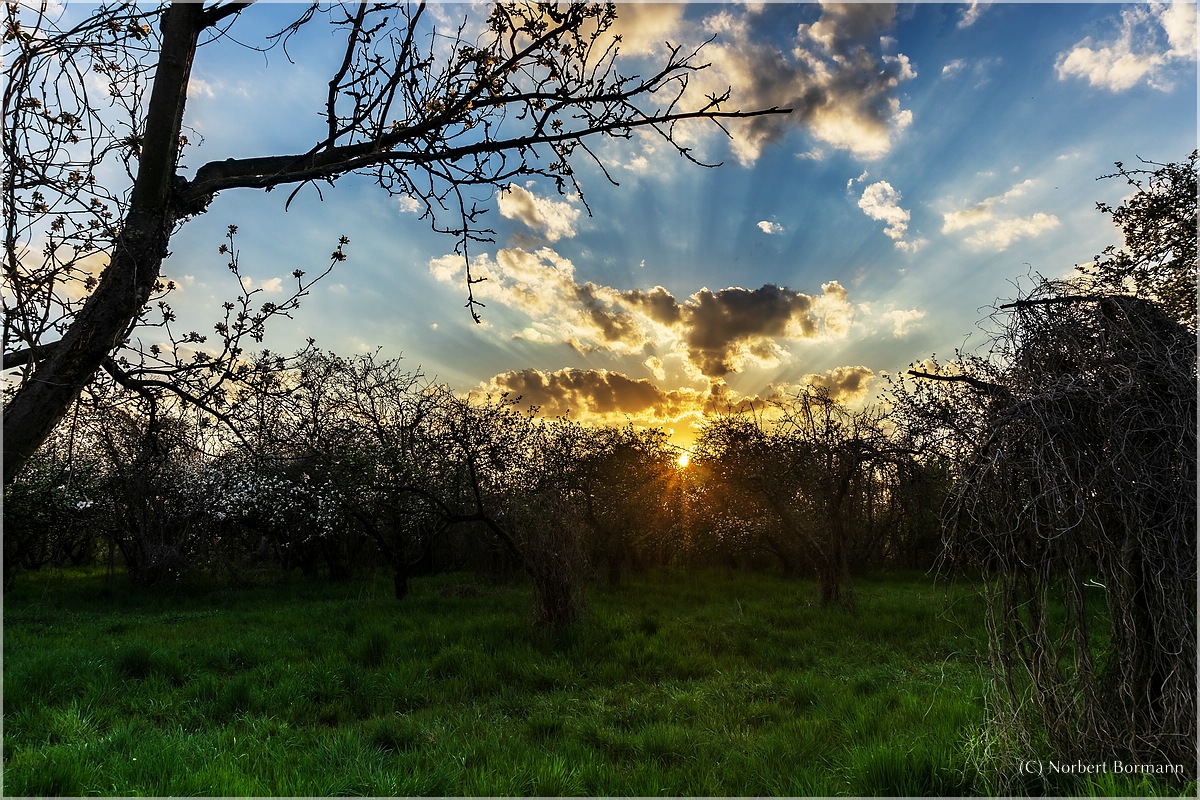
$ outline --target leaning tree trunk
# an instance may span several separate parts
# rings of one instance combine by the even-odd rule
[[[114,350],[119,347],[154,288],[177,216],[171,204],[188,83],[199,34],[205,27],[203,4],[176,1],[162,16],[162,42],[143,133],[137,175],[131,193],[129,207],[114,242],[110,260],[96,288],[51,354],[37,365],[33,377],[20,388],[4,410],[4,481],[12,481]]]

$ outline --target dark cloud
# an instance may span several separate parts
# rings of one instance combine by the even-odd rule
[[[566,343],[581,354],[598,350],[629,354],[674,355],[684,358],[693,372],[715,380],[754,364],[775,366],[788,355],[781,342],[845,333],[852,312],[844,290],[836,281],[822,285],[822,294],[812,296],[770,284],[754,289],[728,288],[715,291],[704,288],[682,302],[663,287],[623,291],[590,282],[578,283],[572,263],[545,247],[532,254],[518,248],[501,249],[494,259],[481,258],[474,271],[490,279],[476,291],[486,302],[499,302],[528,314],[531,324],[516,335],[529,341]],[[447,258],[433,260],[429,268],[441,280],[452,280],[461,273],[461,267]]]
[[[662,416],[668,401],[668,394],[646,379],[634,379],[617,372],[571,368],[550,372],[530,368],[522,370],[505,372],[492,378],[489,388],[495,391],[506,391],[522,397],[522,404],[539,407],[544,416],[558,416],[569,412],[582,415],[643,414],[656,411],[655,416]]]
[[[601,339],[607,345],[621,343],[632,348],[642,347],[646,340],[645,333],[634,317],[613,308],[609,299],[613,291],[603,287],[599,287],[590,282],[576,287],[576,299],[582,308],[585,316]]]
[[[765,285],[758,289],[727,288],[716,292],[704,288],[692,296],[682,309],[682,323],[689,360],[707,377],[718,378],[738,370],[748,356],[760,361],[770,361],[778,351],[777,339],[810,337],[817,333],[819,323],[813,314],[813,298],[779,286]]]
[[[895,8],[891,4],[822,3],[820,16],[815,22],[799,25],[790,54],[752,40],[747,26],[732,19],[728,13],[714,15],[709,25],[721,35],[721,43],[712,47],[713,81],[724,80],[733,86],[738,102],[746,107],[784,107],[792,109],[790,116],[760,116],[740,126],[741,142],[734,142],[743,161],[753,160],[763,147],[796,126],[805,128],[821,141],[865,157],[877,157],[890,149],[892,132],[909,124],[911,113],[900,110],[896,86],[916,75],[905,55],[888,53],[885,35],[894,26]]]
[[[838,367],[823,374],[809,374],[804,376],[802,383],[815,388],[824,388],[828,390],[831,398],[839,402],[853,402],[864,397],[869,384],[876,374],[864,365]]]
[[[682,388],[664,389],[650,380],[633,378],[618,372],[601,369],[566,368],[555,371],[544,371],[532,368],[498,374],[482,387],[491,392],[505,392],[520,397],[521,406],[537,408],[541,416],[550,418],[570,414],[571,418],[590,423],[622,423],[627,420],[649,425],[678,424],[682,419],[697,422],[707,415],[769,410],[779,404],[786,405],[806,387],[826,388],[835,401],[852,404],[863,399],[874,374],[869,368],[860,365],[840,367],[821,374],[806,374],[795,384],[770,385],[757,394],[741,394],[720,380],[713,380],[707,389]]]
[[[681,317],[681,309],[677,300],[662,286],[657,286],[650,290],[633,290],[621,293],[621,300],[630,307],[638,310],[654,321],[662,325],[673,326],[679,322]]]

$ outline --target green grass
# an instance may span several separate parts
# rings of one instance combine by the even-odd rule
[[[136,594],[92,571],[22,575],[4,595],[4,793],[13,795],[710,795],[975,795],[987,786],[970,756],[985,716],[982,611],[973,587],[937,584],[919,575],[859,580],[857,611],[819,609],[813,584],[759,576],[656,576],[593,592],[586,622],[553,636],[532,627],[529,590],[516,586],[483,586],[477,597],[447,590],[472,578],[463,575],[417,580],[405,602],[392,601],[387,577],[339,585],[295,580],[249,589],[180,589],[171,594]],[[1072,794],[1156,794],[1158,784],[1110,779],[1070,787]]]

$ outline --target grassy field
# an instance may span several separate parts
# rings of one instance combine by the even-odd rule
[[[762,576],[656,576],[592,592],[587,622],[569,633],[552,636],[533,629],[529,592],[524,586],[480,584],[466,574],[418,580],[405,602],[393,601],[387,577],[341,584],[292,580],[254,588],[136,594],[99,572],[23,574],[4,594],[4,795],[23,795],[850,795],[980,795],[990,783],[974,766],[985,711],[982,612],[973,586],[936,583],[923,575],[860,579],[856,612],[816,608],[814,585]],[[1074,787],[1088,794],[1143,794],[1150,787],[1125,781]]]

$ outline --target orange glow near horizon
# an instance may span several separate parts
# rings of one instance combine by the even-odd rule
[[[677,459],[677,464],[679,468],[685,468],[689,465],[690,459],[690,455],[686,450],[680,453]]]

